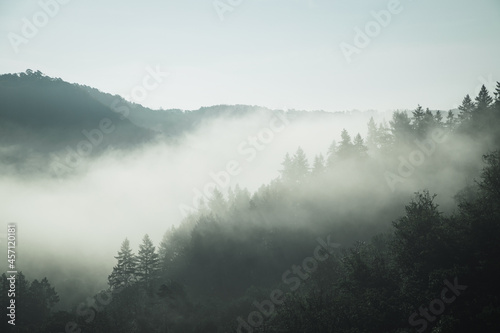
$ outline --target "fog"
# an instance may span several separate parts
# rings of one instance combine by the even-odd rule
[[[160,140],[132,151],[110,150],[105,154],[95,159],[84,161],[76,174],[55,178],[44,175],[33,178],[7,174],[0,178],[0,198],[3,208],[0,214],[0,220],[18,223],[19,229],[18,244],[20,253],[18,263],[20,270],[29,270],[28,276],[46,276],[58,286],[67,279],[95,279],[81,283],[93,284],[95,291],[106,286],[106,278],[115,262],[114,258],[123,240],[127,237],[135,250],[145,234],[149,234],[155,244],[159,243],[164,233],[172,227],[178,225],[184,216],[181,206],[197,207],[197,192],[210,193],[211,187],[205,190],[206,185],[214,182],[212,175],[218,175],[223,182],[217,187],[224,193],[231,187],[238,185],[253,192],[263,185],[278,177],[281,164],[286,153],[293,154],[299,146],[303,148],[311,163],[316,153],[325,155],[331,142],[340,138],[340,132],[344,128],[354,135],[358,132],[365,136],[366,124],[371,116],[383,120],[388,114],[358,113],[325,120],[313,117],[303,120],[288,119],[291,113],[278,113],[274,116],[259,114],[231,119],[215,119],[201,124],[196,131],[186,134],[175,144],[167,144]],[[229,161],[237,161],[237,173],[230,175],[225,171]],[[230,178],[224,178],[220,173],[226,173]],[[252,137],[257,143],[254,147]],[[89,271],[96,272],[90,276]],[[48,264],[46,258],[51,258]]]

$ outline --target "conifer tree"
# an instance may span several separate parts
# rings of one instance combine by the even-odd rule
[[[139,250],[137,258],[138,263],[137,264],[136,274],[140,282],[144,282],[148,286],[153,278],[155,277],[159,269],[159,256],[156,252],[155,246],[153,244],[148,234],[143,237],[143,243],[139,246]]]
[[[447,119],[445,124],[446,128],[451,129],[455,128],[456,120],[455,118],[452,110],[449,110],[447,115]]]
[[[376,124],[372,116],[368,123],[367,139],[366,142],[369,149],[371,150],[379,148],[378,143],[379,143],[378,136],[378,132]]]
[[[435,121],[436,125],[438,125],[440,127],[442,126],[442,122],[443,118],[440,110],[438,110],[434,116]]]
[[[336,147],[337,145],[335,140],[333,140],[329,147],[327,152],[326,165],[327,168],[331,168],[334,166],[336,155]]]
[[[29,300],[28,302],[30,307],[29,315],[29,319],[32,323],[37,324],[41,324],[44,320],[50,316],[50,312],[54,305],[59,302],[59,297],[56,292],[54,287],[52,287],[46,277],[39,281],[36,279],[32,282],[29,288],[28,294]]]
[[[425,132],[434,127],[435,127],[436,123],[435,117],[434,116],[428,107],[426,109],[424,117],[424,122]]]
[[[325,160],[322,154],[320,154],[316,156],[315,157],[312,172],[315,175],[319,175],[324,173],[326,167],[325,164]]]
[[[387,125],[384,120],[384,122],[380,124],[379,123],[378,134],[379,146],[381,150],[382,151],[386,153],[390,151],[393,141],[393,137],[390,132],[390,130],[387,126]]]
[[[283,169],[280,171],[281,175],[281,179],[285,182],[291,182],[293,179],[293,165],[292,160],[290,157],[289,153],[287,153],[282,163]]]
[[[411,142],[413,129],[412,129],[411,120],[408,115],[405,111],[397,111],[392,114],[392,119],[389,123],[390,125],[390,129],[395,141],[402,143],[408,144]]]
[[[360,134],[358,133],[355,137],[353,141],[353,146],[358,156],[365,156],[368,149],[364,144],[364,141]]]
[[[415,132],[418,137],[422,137],[424,136],[427,129],[427,128],[425,120],[426,116],[426,113],[420,104],[418,107],[413,111],[412,112],[412,126]]]
[[[309,163],[305,154],[302,148],[300,147],[299,147],[294,155],[292,160],[293,170],[294,177],[296,181],[301,181],[306,177],[309,172]]]
[[[478,95],[475,99],[476,103],[476,107],[477,111],[482,112],[487,111],[493,102],[493,98],[490,96],[488,91],[484,85],[482,85],[481,89]]]
[[[341,158],[345,158],[350,157],[353,151],[353,144],[351,140],[351,138],[347,131],[344,128],[341,133],[341,142],[340,140],[339,146],[337,150],[337,155]]]
[[[494,93],[495,97],[494,102],[494,109],[498,112],[500,112],[500,82],[497,82],[497,85]]]
[[[217,189],[215,189],[212,194],[212,197],[209,199],[208,204],[208,208],[214,213],[220,215],[222,214],[226,211],[227,207],[227,203],[222,193]]]
[[[460,121],[465,121],[470,120],[475,109],[475,105],[472,101],[469,95],[466,95],[462,102],[462,103],[458,108],[460,111],[459,116]]]
[[[129,241],[128,239],[125,239],[121,246],[120,250],[115,258],[118,262],[116,266],[114,267],[112,272],[108,279],[109,284],[112,289],[115,289],[121,287],[127,287],[131,285],[136,281],[137,275],[137,260],[136,256],[132,252]]]

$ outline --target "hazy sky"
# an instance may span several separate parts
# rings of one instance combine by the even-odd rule
[[[40,70],[48,75],[91,86],[107,92],[127,95],[144,81],[148,65],[171,73],[157,88],[149,92],[142,104],[152,107],[191,109],[218,104],[245,104],[266,106],[271,108],[322,109],[329,111],[360,109],[414,109],[418,103],[432,108],[449,109],[457,106],[466,93],[474,94],[483,82],[491,89],[495,80],[500,80],[500,38],[500,0],[400,0],[354,0],[155,0],[133,1],[124,0],[92,1],[72,0],[56,9],[51,4],[47,9],[53,17],[42,13],[42,5],[36,0],[0,0],[0,73],[24,71],[28,68]],[[359,38],[356,53],[351,53],[350,63],[339,45],[346,43],[355,47],[356,29],[372,28],[369,44]],[[375,19],[371,11],[379,12],[390,8],[394,11],[389,17],[382,15],[382,24],[371,24]],[[30,31],[29,24],[39,24],[37,32]],[[48,4],[54,0],[41,0]],[[220,13],[214,8],[217,2]]]

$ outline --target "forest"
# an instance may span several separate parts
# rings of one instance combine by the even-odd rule
[[[500,81],[493,93],[483,86],[476,97],[465,96],[457,111],[432,111],[419,105],[412,111],[395,111],[388,123],[369,120],[366,137],[343,130],[338,142],[329,140],[330,148],[310,161],[301,147],[283,156],[280,176],[253,192],[236,185],[225,193],[215,190],[207,202],[200,202],[198,211],[188,216],[177,226],[166,230],[161,242],[155,245],[146,231],[141,244],[133,244],[126,238],[116,252],[115,263],[107,279],[108,288],[81,300],[65,310],[53,310],[59,299],[57,286],[45,278],[29,281],[22,273],[18,275],[16,326],[2,322],[2,332],[188,333],[263,332],[303,333],[432,332],[500,332],[500,243]],[[8,308],[9,277],[3,273],[0,296],[1,307]],[[150,131],[142,130],[133,139],[150,137]]]

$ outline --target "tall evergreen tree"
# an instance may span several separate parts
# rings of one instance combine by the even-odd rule
[[[293,172],[294,177],[295,181],[303,181],[309,172],[309,163],[305,154],[302,148],[300,147],[299,147],[294,155],[292,160]]]
[[[437,126],[438,125],[440,128],[442,125],[442,123],[443,117],[440,110],[438,110],[434,116],[434,118]]]
[[[324,173],[326,168],[325,164],[325,160],[322,154],[320,154],[316,156],[315,157],[312,172],[315,175],[319,175]]]
[[[185,254],[188,241],[190,238],[190,229],[181,226],[177,228],[173,227],[165,233],[160,244],[158,249],[159,265],[160,270],[166,273],[170,274],[176,269],[179,262],[181,262],[180,258]]]
[[[366,153],[368,149],[367,146],[364,145],[364,141],[360,134],[358,133],[355,137],[353,141],[353,146],[354,150],[358,156],[362,156],[360,157],[366,156]]]
[[[482,85],[481,89],[478,95],[475,100],[476,102],[476,107],[477,111],[482,112],[480,113],[487,111],[493,102],[493,99],[484,85]]]
[[[115,258],[118,262],[116,266],[114,267],[112,272],[108,279],[109,284],[112,289],[115,289],[121,287],[128,287],[136,281],[137,275],[137,259],[135,255],[131,250],[129,240],[125,239],[122,244],[120,250]]]
[[[434,128],[436,125],[436,121],[434,116],[432,112],[429,108],[426,108],[424,119],[425,128],[426,132],[430,129]]]
[[[370,119],[367,126],[368,126],[367,138],[366,143],[369,150],[374,150],[379,148],[379,144],[378,131],[376,124],[372,116]]]
[[[335,140],[333,140],[329,147],[327,152],[326,165],[327,168],[331,168],[335,165],[336,153],[337,145]]]
[[[227,208],[227,203],[222,193],[217,189],[215,189],[212,194],[212,196],[208,201],[208,206],[209,210],[216,214],[220,215],[226,212]]]
[[[51,286],[47,278],[43,278],[40,282],[36,279],[32,282],[29,288],[28,294],[30,307],[29,320],[34,324],[41,324],[50,316],[50,312],[53,307],[59,302],[59,297],[56,292],[54,287]]]
[[[471,99],[469,95],[466,95],[462,102],[462,103],[458,108],[460,111],[459,116],[460,121],[465,121],[470,120],[475,109],[475,105],[473,101]]]
[[[293,181],[293,165],[292,160],[289,154],[290,153],[287,153],[282,163],[282,170],[280,171],[281,175],[281,179],[285,182],[288,183]]]
[[[382,152],[387,153],[391,151],[393,142],[393,137],[390,132],[390,130],[384,120],[380,125],[379,123],[378,134],[379,146]]]
[[[172,230],[167,231],[163,236],[158,248],[159,261],[159,265],[161,270],[165,270],[167,269],[172,258],[171,257],[171,250],[169,242],[170,235],[175,231],[174,227],[172,227]]]
[[[449,110],[447,114],[447,116],[445,126],[450,130],[454,128],[456,124],[457,121],[452,110]]]
[[[346,158],[350,157],[353,152],[353,144],[351,140],[351,138],[347,131],[344,128],[341,133],[341,140],[339,144],[339,146],[337,150],[337,155],[341,158]]]
[[[395,141],[400,143],[409,144],[412,140],[413,135],[413,131],[411,123],[411,120],[408,115],[406,111],[397,111],[392,114],[392,119],[389,123],[390,125],[390,129]]]
[[[155,246],[153,244],[148,234],[143,237],[143,243],[139,246],[139,250],[137,258],[138,263],[137,264],[136,274],[140,282],[144,282],[148,286],[153,278],[155,277],[159,269],[159,256],[156,252]]]
[[[421,105],[417,105],[419,106],[413,111],[412,112],[412,125],[415,132],[418,137],[422,137],[425,136],[427,129],[426,116],[426,112]]]
[[[500,82],[497,82],[496,88],[494,94],[495,97],[494,102],[494,109],[498,112],[496,113],[500,112]]]

